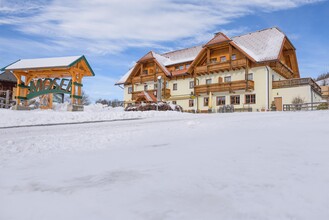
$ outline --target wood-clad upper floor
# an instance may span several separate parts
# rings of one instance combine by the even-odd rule
[[[164,81],[174,80],[181,78],[196,78],[203,75],[215,74],[228,71],[244,70],[246,78],[249,71],[254,67],[267,66],[271,68],[276,72],[286,79],[299,78],[299,71],[295,48],[286,36],[277,28],[271,28],[231,38],[222,33],[218,33],[207,43],[201,47],[188,48],[163,54],[158,54],[152,51],[148,53],[140,59],[129,73],[127,77],[119,83],[129,85],[139,83],[156,82],[160,75]]]

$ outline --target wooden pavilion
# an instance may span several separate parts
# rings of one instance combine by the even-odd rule
[[[82,98],[82,86],[83,88],[82,79],[86,76],[93,76],[95,75],[88,62],[84,56],[72,56],[70,57],[42,58],[40,59],[27,59],[19,60],[1,69],[3,71],[12,73],[16,77],[17,81],[16,96],[15,94],[16,104],[15,109],[19,110],[28,109],[28,100],[39,96],[44,97],[48,97],[48,102],[42,107],[47,108],[52,108],[52,96],[54,93],[65,94],[70,94],[71,102],[70,110],[76,111],[79,110],[84,110],[81,102]]]

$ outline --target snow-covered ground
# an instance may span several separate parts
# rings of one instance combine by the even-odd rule
[[[96,109],[82,113],[43,111],[19,112],[0,109],[0,127],[32,123],[37,124],[33,120],[52,123],[63,120],[71,122],[123,118],[141,118],[137,120],[81,124],[0,129],[0,220],[32,219],[43,220],[73,219],[122,220],[130,219],[139,220],[168,219],[237,220],[241,219],[306,220],[329,220],[329,148],[328,144],[329,126],[329,111],[299,112],[238,113],[230,114],[191,114],[171,112],[127,112]]]

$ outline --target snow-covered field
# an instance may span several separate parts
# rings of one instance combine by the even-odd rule
[[[43,111],[20,112],[0,109],[0,127],[21,125],[100,120],[139,118],[138,120],[114,121],[98,123],[12,128],[0,129],[0,220],[7,220],[67,220],[77,219],[118,220],[156,220],[160,219],[237,220],[241,219],[306,220],[329,220],[329,111],[301,112],[236,113],[232,114],[191,114],[172,112],[124,112],[113,109],[101,109],[92,107],[82,113]]]

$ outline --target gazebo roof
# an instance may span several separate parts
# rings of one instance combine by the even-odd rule
[[[27,71],[32,70],[47,69],[51,69],[56,68],[60,69],[73,67],[76,64],[81,61],[84,61],[86,65],[88,70],[87,69],[88,74],[85,75],[95,76],[93,75],[95,75],[88,62],[85,57],[86,56],[81,55],[83,56],[74,56],[62,57],[46,58],[28,59],[24,59],[18,60],[15,62],[1,69],[3,71]]]

